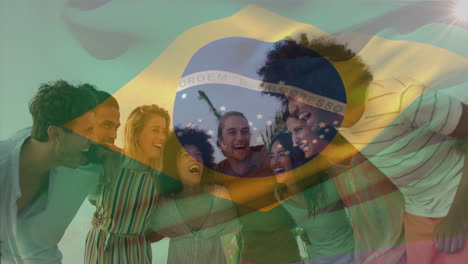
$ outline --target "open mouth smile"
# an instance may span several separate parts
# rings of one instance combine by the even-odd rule
[[[276,168],[275,167],[274,172],[275,175],[280,174],[285,172],[287,171],[283,168]]]
[[[303,113],[299,114],[298,118],[301,120],[305,121],[311,116],[311,112],[301,112]]]
[[[236,144],[238,145],[234,145],[233,148],[233,149],[238,150],[245,150],[246,149],[246,145],[242,144]]]
[[[299,148],[303,150],[303,152],[305,152],[309,151],[310,147],[309,147],[308,143],[304,143],[300,145],[299,144]]]
[[[188,171],[193,174],[197,174],[196,175],[200,174],[201,169],[199,165],[192,165],[189,169]]]

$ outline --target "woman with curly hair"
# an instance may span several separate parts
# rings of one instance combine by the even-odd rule
[[[392,164],[399,164],[401,146],[414,146],[403,139],[408,135],[406,128],[415,124],[406,121],[386,126],[401,113],[393,110],[390,97],[407,102],[412,101],[413,92],[404,92],[411,87],[418,90],[419,85],[409,85],[406,89],[406,83],[399,80],[391,80],[391,86],[399,91],[394,91],[373,80],[369,67],[350,49],[331,38],[321,38],[309,39],[306,34],[301,34],[300,39],[279,40],[273,49],[268,52],[265,63],[258,72],[262,77],[263,86],[268,87],[279,82],[289,89],[265,89],[265,92],[281,99],[285,111],[292,117],[287,125],[295,143],[303,150],[307,158],[317,157],[300,168],[305,171],[314,171],[326,169],[347,209],[353,225],[355,241],[355,262],[360,263],[399,263],[405,260],[405,247],[401,245],[405,237],[403,226],[405,202],[401,192],[388,176],[393,175],[410,175],[404,166],[389,166],[387,157],[394,159]],[[333,141],[323,142],[322,136],[334,136]],[[408,94],[408,100],[402,100]],[[404,120],[414,120],[410,117]]]
[[[161,197],[158,203],[152,222],[152,229],[161,235],[170,238],[168,258],[167,264],[183,263],[206,264],[210,263],[217,264],[227,263],[220,236],[240,231],[240,224],[237,218],[237,212],[225,189],[212,183],[211,169],[214,159],[213,155],[214,150],[209,141],[210,137],[203,131],[191,128],[176,128],[173,134],[169,137],[166,148],[171,150],[164,153],[164,174],[161,179]]]
[[[106,167],[106,181],[97,198],[95,217],[92,228],[89,232],[86,240],[85,257],[85,263],[145,263],[150,264],[152,260],[151,249],[151,242],[149,237],[151,220],[158,198],[159,182],[158,178],[163,150],[167,138],[170,119],[167,111],[154,104],[140,106],[133,110],[128,119],[125,129],[124,157],[118,154],[108,156]]]

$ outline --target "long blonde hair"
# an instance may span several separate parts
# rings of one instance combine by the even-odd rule
[[[124,164],[129,166],[137,160],[137,163],[141,163],[145,162],[142,155],[143,151],[139,145],[138,140],[141,133],[145,124],[151,116],[155,115],[163,117],[166,121],[166,127],[169,128],[170,122],[170,117],[168,111],[162,108],[155,104],[150,105],[144,105],[136,107],[130,114],[128,118],[125,126],[124,137],[124,154],[129,158],[126,158]],[[162,169],[162,158],[158,159],[160,160],[155,160],[153,164],[145,164],[159,170]]]

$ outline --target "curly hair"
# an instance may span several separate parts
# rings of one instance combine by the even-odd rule
[[[73,121],[77,118],[88,112],[93,110],[97,104],[97,99],[93,93],[88,89],[84,88],[83,85],[75,86],[63,80],[60,80],[52,82],[46,83],[40,85],[38,92],[31,101],[29,106],[29,110],[32,116],[33,122],[31,134],[32,138],[41,142],[48,142],[48,136],[47,131],[49,126],[56,126],[73,125]],[[88,84],[85,85],[93,86]]]
[[[276,43],[274,49],[268,52],[266,62],[257,72],[263,79],[264,82],[276,83],[280,81],[286,81],[288,85],[293,85],[305,90],[343,102],[347,102],[349,108],[357,105],[361,105],[365,99],[366,89],[373,79],[373,77],[367,65],[362,62],[361,58],[345,45],[338,43],[332,37],[321,37],[310,40],[306,34],[302,33],[299,39],[295,40],[289,37]],[[264,94],[268,94],[282,99],[283,103],[287,103],[285,96],[277,93],[264,92]],[[342,98],[341,93],[343,86],[346,90],[346,98]]]
[[[98,90],[97,89],[94,85],[88,84],[82,84],[77,87],[90,90],[93,93],[97,100],[98,104],[98,106],[102,106],[114,108],[118,110],[119,110],[119,105],[117,101],[113,96],[108,93],[104,91]]]
[[[182,184],[179,179],[177,168],[177,156],[184,147],[191,145],[195,146],[201,152],[205,169],[203,171],[202,180],[202,184],[208,184],[212,183],[212,176],[210,171],[205,168],[207,168],[211,169],[214,164],[214,149],[209,140],[211,138],[205,131],[193,128],[184,128],[176,127],[169,137],[166,144],[165,149],[168,151],[164,151],[163,158],[164,163],[163,168],[164,175],[161,180],[161,185],[162,193],[169,194],[178,192],[182,190]]]
[[[98,91],[98,98],[99,102],[101,102],[100,106],[115,108],[115,109],[119,110],[119,105],[117,100],[113,96],[108,93],[104,91]]]
[[[141,155],[142,151],[138,143],[138,140],[141,133],[145,124],[150,117],[154,115],[160,116],[164,118],[166,122],[166,127],[169,128],[170,122],[170,117],[168,111],[162,108],[155,104],[150,105],[144,105],[136,107],[130,114],[128,118],[125,126],[124,137],[124,153],[128,156],[141,161]]]

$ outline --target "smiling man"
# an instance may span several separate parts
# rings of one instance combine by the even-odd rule
[[[287,212],[281,207],[275,207],[267,212],[257,211],[256,209],[261,208],[254,205],[246,204],[238,204],[238,210],[242,227],[242,238],[241,263],[245,264],[258,263],[284,263],[298,261],[301,259],[295,239],[290,231],[294,226],[291,222]],[[274,181],[273,177],[267,177],[273,175],[269,163],[268,152],[264,145],[250,147],[250,141],[251,135],[249,123],[244,114],[234,111],[226,113],[220,118],[218,128],[218,146],[226,157],[226,159],[218,163],[215,169],[219,172],[240,178],[231,182],[224,182],[228,187],[231,183],[235,184],[241,182],[248,185],[249,178]],[[268,197],[264,197],[257,200],[268,200]],[[249,195],[248,189],[242,193]],[[274,199],[273,195],[269,195],[271,199]]]
[[[272,175],[267,165],[265,167],[267,154],[264,146],[260,146],[250,147],[250,143],[251,135],[249,123],[243,114],[239,112],[232,111],[227,113],[220,119],[218,129],[218,146],[226,157],[226,159],[220,162],[217,167],[219,171],[233,176],[246,177],[262,177]]]
[[[47,213],[47,219],[38,225],[34,225],[34,221],[39,218],[56,205],[56,198],[63,201],[70,201],[77,186],[70,182],[64,183],[69,187],[62,197],[56,197],[57,193],[62,191],[55,187],[61,184],[58,175],[64,176],[73,175],[73,170],[62,171],[61,166],[72,168],[88,164],[86,153],[90,148],[90,138],[94,135],[95,115],[91,110],[95,107],[97,102],[92,92],[82,87],[76,87],[64,81],[57,81],[42,85],[29,106],[33,121],[32,128],[23,129],[10,139],[0,142],[0,179],[2,183],[0,190],[0,228],[2,263],[61,263],[61,254],[57,245],[67,225],[62,225],[63,220],[71,220],[64,211],[59,210],[52,215]],[[86,176],[81,172],[81,181],[85,181]],[[68,208],[74,208],[73,203],[67,203]]]
[[[96,91],[96,95],[100,104],[94,109],[96,120],[95,135],[94,139],[97,143],[108,146],[112,148],[117,149],[117,148],[114,144],[117,137],[117,131],[120,126],[120,116],[119,105],[116,99],[108,93],[103,91]]]

